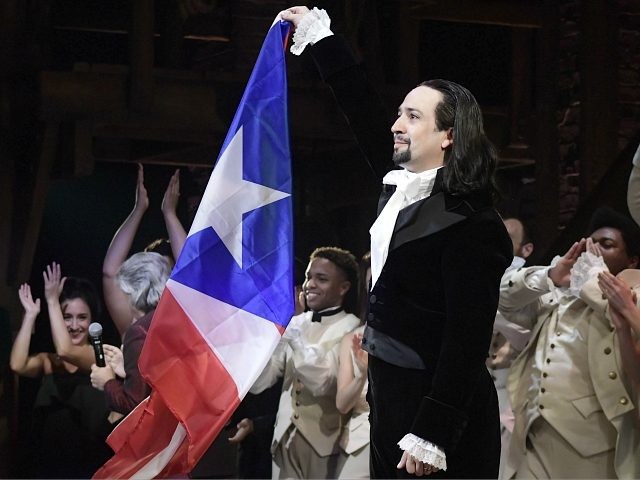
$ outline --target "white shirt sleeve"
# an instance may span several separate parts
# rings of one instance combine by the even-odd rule
[[[281,338],[269,361],[250,389],[249,392],[253,394],[258,394],[275,384],[279,378],[283,376],[287,358],[290,354],[290,348],[288,342],[283,338]]]
[[[498,311],[494,323],[494,332],[498,332],[506,338],[515,350],[519,351],[523,350],[531,334],[531,330],[517,323],[512,322],[506,319],[503,314]],[[523,307],[523,312],[526,312],[526,307]]]
[[[548,272],[551,267],[549,266],[534,271],[526,276],[525,281],[526,284],[529,288],[544,292],[548,292],[550,290]]]
[[[447,469],[445,452],[437,446],[410,433],[402,438],[398,444],[400,448],[408,453],[418,460],[437,468],[440,470],[445,470]]]
[[[549,266],[534,271],[525,277],[525,282],[528,287],[534,289],[545,292],[554,292],[562,294],[568,291],[568,288],[555,286],[553,282],[549,277],[549,270],[555,266],[560,261],[562,257],[558,255],[554,257]]]
[[[293,36],[293,43],[290,50],[292,54],[300,56],[307,45],[312,45],[317,42],[326,37],[334,35],[330,28],[331,21],[327,13],[324,9],[319,9],[314,7],[311,11],[304,16],[300,22]]]

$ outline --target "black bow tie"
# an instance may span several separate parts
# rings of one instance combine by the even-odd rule
[[[311,320],[313,322],[321,322],[322,317],[329,316],[331,316],[338,313],[344,309],[342,307],[338,307],[333,309],[322,311],[324,312],[319,312],[313,311],[312,317]]]

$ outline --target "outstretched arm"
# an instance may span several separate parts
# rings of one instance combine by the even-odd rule
[[[90,371],[92,363],[95,363],[95,355],[92,348],[88,343],[84,345],[74,345],[71,339],[63,314],[59,300],[66,278],[61,277],[61,270],[60,265],[54,262],[46,268],[43,274],[46,300],[49,314],[52,337],[56,351],[59,357],[85,371]]]
[[[162,201],[161,208],[164,218],[174,258],[176,262],[186,238],[186,233],[176,213],[180,192],[180,171],[177,169],[170,180]]]
[[[132,311],[128,296],[121,291],[115,280],[118,270],[127,257],[143,216],[148,207],[149,203],[146,189],[144,185],[144,174],[143,167],[139,163],[134,208],[117,231],[112,240],[105,255],[103,263],[103,290],[106,307],[121,337],[132,322]]]
[[[10,367],[16,374],[28,377],[38,377],[43,373],[44,367],[44,359],[46,354],[39,354],[28,356],[31,335],[37,316],[40,312],[40,299],[33,300],[29,284],[25,283],[20,286],[18,294],[24,309],[24,314],[21,326],[13,344],[10,356]]]
[[[329,86],[349,126],[362,153],[377,179],[381,180],[393,166],[391,162],[392,148],[390,127],[393,121],[392,111],[388,109],[344,38],[340,36],[330,35],[320,39],[308,49],[322,78]],[[314,15],[308,8],[299,6],[290,8],[281,12],[282,19],[290,21],[296,29],[304,19]],[[307,29],[303,24],[301,30]]]

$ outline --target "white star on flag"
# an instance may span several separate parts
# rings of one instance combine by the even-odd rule
[[[245,213],[290,196],[290,194],[248,181],[243,179],[243,127],[241,126],[236,133],[219,159],[214,168],[206,189],[201,203],[189,232],[189,236],[201,230],[212,227],[231,254],[238,265],[242,268],[242,218]]]

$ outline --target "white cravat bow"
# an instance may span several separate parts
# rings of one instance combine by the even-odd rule
[[[404,170],[392,170],[383,177],[383,183],[389,185],[396,185],[396,190],[389,199],[382,211],[370,229],[371,241],[371,284],[373,288],[380,274],[388,256],[389,246],[399,211],[409,205],[428,196],[431,192],[438,169],[438,168],[419,173],[415,173]]]

